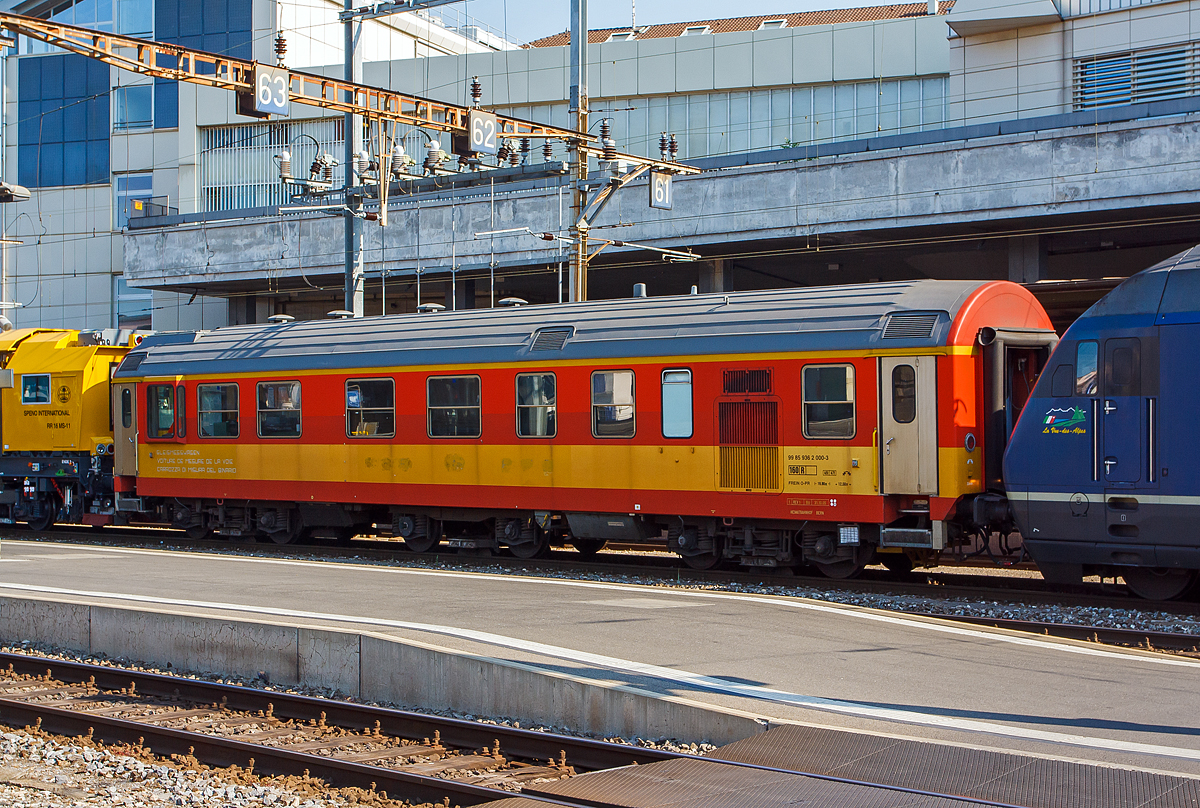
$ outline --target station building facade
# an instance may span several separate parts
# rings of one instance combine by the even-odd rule
[[[4,237],[25,243],[5,248],[0,296],[6,316],[19,326],[90,328],[147,327],[158,317],[184,328],[208,328],[226,322],[227,300],[169,294],[130,286],[123,277],[123,233],[131,216],[194,210],[239,203],[236,188],[208,189],[209,200],[202,200],[204,156],[221,139],[205,133],[238,120],[231,94],[138,75],[22,37],[3,58],[3,178],[31,189],[30,201],[0,207]],[[4,1],[1,10],[274,64],[276,33],[285,32],[288,62],[297,65],[330,64],[342,60],[343,27],[337,17],[344,4],[319,0],[60,0],[48,2]],[[447,16],[404,14],[367,22],[362,33],[365,58],[372,60],[412,59],[513,46],[472,20]],[[252,130],[227,136],[255,138]]]
[[[700,160],[899,135],[936,134],[978,124],[1050,117],[1197,96],[1195,61],[1200,34],[1200,0],[1030,0],[999,4],[986,0],[958,0],[593,31],[588,36],[592,119],[609,118],[621,150],[656,157],[662,132],[677,134],[680,159]],[[73,66],[94,92],[79,94],[79,78],[57,85],[57,74],[45,55],[30,53],[7,59],[5,178],[30,186],[35,199],[6,207],[6,235],[34,242],[7,250],[8,298],[27,305],[9,314],[20,325],[106,326],[148,308],[156,328],[195,328],[262,319],[293,293],[281,287],[278,263],[263,264],[255,282],[221,298],[174,294],[143,276],[135,288],[121,278],[126,218],[140,200],[149,212],[241,217],[247,240],[261,239],[288,200],[271,157],[284,145],[304,141],[340,155],[342,119],[295,107],[288,121],[267,123],[238,118],[226,93],[186,86],[128,90],[146,82],[88,65]],[[484,106],[514,116],[567,126],[568,62],[565,34],[519,48],[432,24],[415,33],[399,14],[377,38],[364,71],[365,82],[466,105],[474,76],[484,84]],[[326,30],[255,1],[242,42],[226,29],[224,42],[192,39],[184,44],[233,48],[267,62],[277,28],[290,38],[288,65],[341,75],[339,43],[335,4],[321,4]],[[56,111],[87,107],[87,127],[62,128],[78,138],[58,151]],[[246,257],[223,252],[205,259],[214,279],[235,262],[244,276]],[[168,41],[180,31],[167,8],[154,36]],[[433,134],[413,130],[404,143],[417,158]],[[386,249],[371,266],[368,273],[386,270]],[[313,310],[340,299],[335,288]],[[140,129],[129,129],[130,116],[140,109]],[[155,0],[155,23],[161,6],[179,0]]]

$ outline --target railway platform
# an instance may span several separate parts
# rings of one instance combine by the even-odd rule
[[[1078,766],[1138,781],[1170,776],[1187,785],[1200,775],[1199,664],[1186,658],[1118,649],[789,598],[504,575],[74,545],[6,541],[0,563],[0,596],[160,611],[227,621],[263,620],[433,643],[452,653],[485,657],[554,675],[571,676],[759,718],[779,727],[743,743],[799,732],[805,740],[783,745],[811,750],[819,757],[785,765],[854,779],[856,764],[932,777],[931,771],[953,772],[959,760],[981,755],[1001,781],[1007,771],[1060,772]],[[768,755],[758,765],[775,766]]]

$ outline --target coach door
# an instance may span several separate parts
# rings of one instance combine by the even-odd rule
[[[114,473],[119,476],[132,476],[137,474],[137,407],[136,386],[132,384],[113,384],[114,440]]]
[[[885,357],[880,360],[881,423],[880,427],[881,493],[936,496],[938,479],[936,396],[936,356],[919,357]]]
[[[1105,340],[1102,385],[1104,396],[1099,403],[1103,432],[1102,480],[1112,483],[1136,483],[1141,481],[1144,464],[1143,446],[1147,432],[1145,425],[1147,404],[1143,402],[1141,342],[1138,338],[1115,338]]]

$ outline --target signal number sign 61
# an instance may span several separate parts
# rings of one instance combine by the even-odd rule
[[[255,64],[254,75],[254,107],[256,111],[265,115],[270,114],[286,116],[289,111],[290,91],[290,76],[286,69]]]
[[[672,176],[669,172],[651,171],[649,186],[650,195],[649,200],[649,206],[656,209],[669,210],[673,209]]]
[[[480,154],[493,155],[498,154],[498,123],[496,115],[475,110],[471,110],[468,116],[468,127],[470,139],[470,151]]]

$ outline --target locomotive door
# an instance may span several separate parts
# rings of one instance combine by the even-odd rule
[[[936,495],[938,474],[936,390],[936,356],[918,357],[885,357],[880,360],[881,421],[880,426],[881,494],[899,494]]]
[[[1145,408],[1142,401],[1141,342],[1138,338],[1113,338],[1104,341],[1103,398],[1098,402],[1103,426],[1103,453],[1100,472],[1106,482],[1137,483],[1142,477]]]
[[[118,476],[133,476],[137,474],[137,427],[136,386],[132,384],[114,384],[112,388],[113,400],[112,404],[114,416],[114,474]]]

